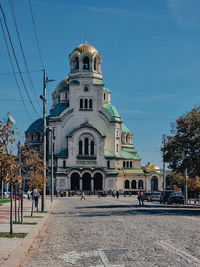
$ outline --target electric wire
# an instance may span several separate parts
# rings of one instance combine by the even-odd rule
[[[15,72],[17,71],[13,72],[0,72],[0,75],[8,75],[19,74],[19,72]],[[28,72],[30,72],[31,73],[44,71],[42,70],[33,70]],[[27,71],[23,71],[20,73],[27,73]]]
[[[44,70],[44,67],[45,69],[44,65],[41,51],[38,38],[36,27],[34,19],[33,11],[32,7],[31,0],[29,0],[29,5],[31,13],[32,20],[33,24],[34,31],[37,44],[38,49],[41,62],[41,64]]]
[[[21,90],[18,83],[16,74],[15,73],[14,66],[12,62],[12,60],[9,49],[8,44],[6,38],[5,32],[3,26],[3,24],[1,19],[0,17],[0,22],[4,38],[8,54],[11,65],[13,72],[16,84],[21,98],[21,100],[28,115],[31,120],[32,120],[32,118],[25,104],[22,94]]]
[[[20,76],[21,79],[26,92],[28,98],[34,110],[37,115],[38,116],[40,117],[39,113],[38,113],[33,104],[29,94],[25,83],[22,75],[18,61],[16,56],[14,47],[12,41],[8,27],[6,20],[6,17],[1,4],[0,5],[0,9],[2,13],[4,22],[8,36],[9,40],[12,50],[15,61],[19,72]]]
[[[34,94],[37,100],[38,106],[39,106],[41,111],[42,111],[41,108],[40,102],[38,101],[38,97],[37,97],[33,82],[31,77],[28,65],[26,59],[24,52],[24,51],[21,40],[18,27],[15,13],[13,2],[12,0],[9,0],[9,4],[11,11],[11,12],[13,19],[17,35],[20,46],[21,51],[23,58],[25,66],[30,82],[31,87]]]

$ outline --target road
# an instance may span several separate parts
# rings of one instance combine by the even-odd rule
[[[34,243],[22,266],[26,267],[31,266],[43,267],[44,266],[63,266],[112,267],[145,266],[149,267],[162,266],[179,266],[183,267],[188,266],[200,266],[200,209],[188,208],[183,206],[175,205],[169,206],[156,203],[145,203],[145,207],[139,207],[137,201],[134,197],[122,197],[117,200],[110,197],[101,198],[93,197],[89,197],[85,200],[76,197],[60,199],[47,224],[40,235]]]

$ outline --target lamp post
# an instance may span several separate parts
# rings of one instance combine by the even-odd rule
[[[163,191],[166,190],[166,180],[165,165],[165,157],[164,159],[165,153],[165,140],[166,136],[164,134],[163,137]]]
[[[49,80],[47,76],[46,78],[46,69],[44,69],[43,72],[43,95],[40,96],[43,102],[43,125],[44,123],[43,130],[43,160],[44,170],[43,174],[44,186],[42,196],[41,210],[44,211],[45,207],[45,203],[46,189],[46,127],[47,129],[46,122],[46,86],[48,82],[51,82],[56,80],[54,79]]]

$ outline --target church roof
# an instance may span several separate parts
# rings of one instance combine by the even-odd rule
[[[139,152],[136,153],[136,155],[134,155],[126,151],[124,151],[122,150],[120,154],[120,155],[117,156],[117,158],[128,159],[141,160],[141,157]]]
[[[81,44],[74,49],[73,52],[77,52],[81,54],[85,52],[88,52],[92,54],[92,55],[96,53],[99,53],[97,49],[91,45],[86,42],[88,41],[85,41],[84,44]]]
[[[104,86],[103,91],[110,93],[112,92],[107,88],[106,89]]]
[[[161,171],[161,169],[156,165],[152,163],[153,164],[148,164],[150,165],[146,166],[144,170],[148,172],[157,171]]]
[[[29,127],[27,131],[43,131],[43,124],[44,126],[43,122],[43,118],[39,118],[41,119],[38,119],[32,123]]]
[[[60,115],[63,111],[69,107],[69,104],[67,103],[57,103],[59,104],[55,105],[55,107],[51,110],[50,117],[55,117]]]
[[[144,174],[143,169],[139,168],[131,168],[129,169],[125,169],[122,171],[126,174],[138,174],[139,175]]]
[[[131,132],[127,126],[123,123],[122,124],[122,132],[125,133],[131,133]]]
[[[117,117],[121,118],[120,114],[119,113],[116,108],[116,107],[109,103],[105,103],[103,106],[113,117]]]

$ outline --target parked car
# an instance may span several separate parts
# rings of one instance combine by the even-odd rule
[[[165,190],[161,192],[160,202],[161,204],[164,203],[164,204],[167,203],[168,199],[168,198],[170,194],[176,192],[173,190]]]
[[[149,201],[149,195],[152,193],[144,192],[143,197],[144,202],[145,201]]]
[[[154,192],[150,194],[149,197],[149,201],[152,201],[150,202],[155,201],[160,201],[161,193],[159,192]]]
[[[180,192],[174,192],[170,194],[167,202],[168,204],[177,203],[184,204],[184,197],[182,193]]]

